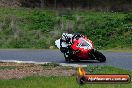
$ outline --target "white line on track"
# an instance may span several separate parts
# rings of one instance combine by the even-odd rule
[[[51,62],[41,62],[29,61],[25,61],[13,60],[0,60],[0,62],[8,62],[21,63],[28,63],[32,64],[30,63],[37,64],[42,64],[53,63]],[[87,65],[81,65],[77,64],[65,63],[59,63],[59,65],[64,66],[79,67],[79,66],[83,67],[87,67]]]

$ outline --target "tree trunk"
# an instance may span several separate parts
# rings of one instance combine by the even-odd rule
[[[70,6],[71,10],[73,10],[73,6],[74,8],[73,3],[74,3],[73,0],[70,0]]]
[[[57,6],[57,0],[54,0],[54,8],[58,7]]]
[[[44,8],[45,0],[40,0],[40,4],[41,8]]]

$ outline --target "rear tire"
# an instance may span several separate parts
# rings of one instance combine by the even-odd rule
[[[101,62],[105,62],[106,61],[106,57],[100,52],[99,51],[95,51],[94,53],[97,60]]]

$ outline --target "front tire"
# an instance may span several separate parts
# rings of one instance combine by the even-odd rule
[[[99,51],[95,51],[94,53],[97,60],[101,62],[105,62],[106,61],[106,57],[100,52]]]

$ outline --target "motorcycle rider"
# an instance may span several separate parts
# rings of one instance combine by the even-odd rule
[[[64,51],[68,51],[68,53],[74,53],[72,52],[77,53],[78,51],[78,46],[77,48],[78,42],[77,40],[81,37],[84,37],[84,35],[80,34],[72,34],[64,33],[63,32],[62,37],[60,41],[60,44],[61,48],[60,48],[62,52]],[[66,46],[67,43],[67,47],[66,48],[62,46],[64,45],[63,43],[65,43]],[[71,45],[72,43],[72,47],[71,49]]]
[[[66,42],[68,44],[73,44],[74,43],[74,39],[79,39],[80,37],[84,37],[84,35],[80,34],[73,34],[63,33],[62,36],[62,38],[61,38],[63,42]]]

